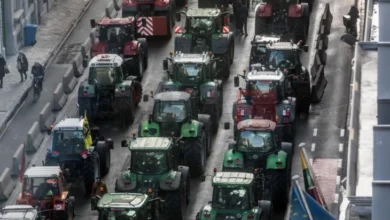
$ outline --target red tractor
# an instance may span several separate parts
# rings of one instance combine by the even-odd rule
[[[135,33],[135,17],[119,18],[111,18],[105,17],[98,21],[91,19],[91,27],[94,28],[96,27],[96,34],[99,41],[92,41],[94,42],[91,48],[90,54],[91,58],[98,55],[103,54],[116,54],[121,56],[125,59],[134,58],[134,60],[138,60],[142,59],[143,63],[143,68],[146,69],[148,65],[148,46],[147,42],[145,38],[139,38],[137,39],[134,37]]]
[[[135,17],[136,21],[136,30],[137,36],[147,37],[154,36],[167,36],[170,38],[172,35],[172,31],[175,24],[175,19],[176,7],[175,0],[123,0],[122,7],[122,17],[126,17],[130,16]]]

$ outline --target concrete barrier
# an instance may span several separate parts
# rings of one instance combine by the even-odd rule
[[[78,80],[74,75],[73,71],[73,67],[69,67],[63,77],[63,89],[65,94],[69,94],[73,91],[76,86],[78,82]]]
[[[90,54],[90,50],[92,46],[92,42],[91,37],[88,37],[84,42],[81,47],[81,53],[84,58],[89,57]],[[84,67],[86,67],[85,65]]]
[[[48,131],[53,123],[54,123],[56,118],[55,114],[53,114],[52,109],[51,103],[49,102],[48,102],[41,111],[39,117],[39,123],[40,131]]]
[[[91,41],[91,45],[93,45],[96,41],[95,32],[96,34],[96,29],[94,29],[96,28],[92,29],[89,35],[89,37]]]
[[[110,18],[114,18],[118,16],[118,12],[119,11],[115,10],[114,3],[112,0],[107,6],[105,10],[105,15]]]
[[[64,92],[63,88],[63,84],[61,83],[59,83],[56,88],[53,94],[52,105],[52,111],[61,110],[66,103],[68,98],[66,94]]]
[[[36,152],[37,150],[40,146],[44,138],[44,137],[40,131],[38,122],[34,122],[34,124],[33,124],[28,132],[26,141],[25,145],[26,149],[25,148],[26,152]]]
[[[313,81],[316,77],[317,72],[318,68],[322,65],[326,65],[327,56],[326,51],[322,50],[317,50],[315,54],[315,56],[313,64],[310,70],[311,76]]]
[[[18,148],[14,155],[13,154],[12,163],[11,176],[20,176],[24,171],[27,165],[26,161],[25,152],[25,145],[23,144],[21,144]]]
[[[78,53],[73,59],[72,65],[73,69],[74,76],[77,78],[81,76],[82,75],[84,70],[83,63],[83,57],[81,53]]]
[[[317,50],[327,50],[328,48],[329,40],[327,36],[328,35],[323,34],[319,34],[317,38],[316,47]]]
[[[324,69],[325,67],[324,65],[320,65],[317,70],[315,75],[316,75],[315,79],[313,80],[312,87],[311,102],[314,103],[319,103],[321,100],[323,96],[325,89],[327,85],[327,80],[325,77]]]
[[[326,30],[327,34],[329,34],[331,29],[331,25],[333,20],[333,16],[330,11],[330,6],[328,2],[325,7],[323,15],[321,17],[321,21],[320,25],[323,25],[325,30]]]
[[[7,166],[3,172],[0,177],[0,201],[4,201],[8,199],[12,193],[16,185],[16,183],[12,180],[11,176],[11,172],[9,168]]]
[[[113,0],[113,2],[115,10],[120,11],[121,10],[123,1],[121,0]]]

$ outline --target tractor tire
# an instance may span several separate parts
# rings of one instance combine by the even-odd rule
[[[287,206],[289,202],[289,191],[290,183],[289,172],[286,168],[285,170],[273,170],[271,184],[272,182],[272,186],[271,194],[272,192],[271,199],[274,209],[274,211],[278,212],[284,210]]]
[[[106,145],[105,141],[98,141],[96,147],[96,151],[99,157],[101,177],[107,175],[110,169],[111,157],[110,150]]]
[[[91,194],[92,187],[96,179],[96,178],[100,176],[100,170],[99,157],[97,153],[95,152],[93,152],[84,162],[81,173],[84,179],[84,184],[86,196]]]
[[[230,56],[229,54],[230,58],[230,65],[232,65],[234,61],[235,52],[235,48],[234,39],[232,43],[231,42],[229,46],[229,50]]]
[[[193,177],[198,177],[202,175],[205,171],[207,150],[205,133],[203,132],[199,137],[193,138],[189,138],[184,141],[184,150],[185,148],[184,157],[184,161],[186,161],[186,165],[189,166],[191,175]]]
[[[212,118],[210,115],[206,114],[199,114],[198,116],[198,120],[203,124],[205,133],[206,141],[206,155],[209,156],[211,152],[212,144],[212,133],[213,129]],[[211,124],[210,122],[211,120]]]
[[[217,69],[223,70],[222,71],[222,76],[224,81],[225,81],[229,78],[230,74],[230,60],[229,53],[225,53],[225,54],[219,56],[220,61],[217,62]]]
[[[139,55],[132,56],[133,58],[133,62],[132,69],[134,73],[134,74],[137,78],[137,80],[142,81],[143,77],[144,69],[145,69],[144,64],[143,53],[141,49],[139,49],[138,54]]]
[[[216,104],[212,105],[205,105],[203,110],[202,113],[205,114],[210,115],[211,121],[211,127],[210,131],[214,134],[217,133],[219,126],[220,119],[221,115],[220,110],[221,110],[218,105],[220,105],[221,104],[217,102]]]
[[[146,39],[147,38],[140,38],[136,40],[139,41],[141,43],[143,51],[143,62],[144,70],[146,70],[148,66],[148,43]]]
[[[182,173],[181,181],[183,185],[184,187],[185,185],[185,191],[186,197],[185,195],[186,202],[186,206],[188,206],[190,202],[191,187],[190,172],[188,167],[186,166],[179,166],[178,169],[178,171]]]
[[[260,200],[259,202],[259,206],[262,210],[260,218],[260,220],[270,220],[272,216],[272,203],[270,201],[264,200]]]
[[[165,220],[182,220],[184,219],[185,209],[185,190],[183,186],[179,186],[181,187],[179,189],[174,191],[170,191],[166,193],[165,201],[166,213]]]
[[[128,104],[123,104],[123,103],[119,105],[120,111],[120,117],[118,118],[124,129],[128,128],[133,122],[135,117],[135,107],[133,101],[134,100],[130,100],[131,103],[129,103],[130,106],[127,106]]]
[[[300,113],[304,113],[308,115],[309,115],[310,106],[311,100],[309,96],[304,96],[302,97],[297,97],[297,110],[298,116]]]

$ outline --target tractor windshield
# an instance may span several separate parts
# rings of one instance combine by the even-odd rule
[[[250,90],[256,90],[264,92],[262,93],[267,93],[275,90],[278,84],[278,81],[273,81],[269,80],[269,81],[262,80],[258,80],[256,81],[249,81],[248,85]]]
[[[122,69],[119,67],[90,67],[89,74],[89,82],[90,84],[94,84],[109,85],[114,84],[119,81],[120,81],[120,77],[122,76]]]
[[[267,49],[265,45],[263,44],[254,44],[253,46],[252,44],[251,55],[251,63],[259,63],[264,64],[267,51]]]
[[[270,53],[268,61],[268,65],[269,64],[271,69],[282,68],[282,69],[286,68],[287,69],[292,68],[294,67],[296,63],[295,52],[291,50],[272,50]]]
[[[50,199],[50,197],[59,195],[59,191],[58,182],[57,178],[54,178],[50,177],[48,178],[25,178],[23,184],[23,196],[30,196],[34,199]]]
[[[243,188],[230,188],[214,187],[213,194],[213,207],[215,208],[230,209],[242,209],[244,210],[249,208],[249,198],[250,200],[249,194],[247,189]]]
[[[208,34],[212,33],[214,24],[214,19],[211,17],[200,18],[198,17],[193,17],[195,18],[190,18],[190,30],[188,31],[201,35]]]
[[[151,152],[145,151],[132,151],[131,167],[133,172],[140,174],[161,174],[167,172],[169,168],[168,167],[166,153],[162,151],[155,151]]]
[[[241,131],[238,140],[238,150],[244,152],[267,152],[271,150],[272,150],[273,146],[274,146],[272,133],[268,131],[256,130],[243,130],[245,131]]]
[[[176,64],[175,67],[174,73],[176,73],[176,78],[177,78],[179,82],[186,84],[190,83],[191,84],[195,84],[200,80],[202,71],[203,71],[203,64],[199,64],[191,63],[186,64],[178,63],[180,64]]]
[[[154,120],[157,122],[181,122],[186,118],[187,114],[185,104],[184,102],[156,102],[156,103],[154,107]]]
[[[59,154],[79,154],[83,151],[85,150],[85,145],[83,137],[83,131],[81,130],[55,130],[53,134],[53,142],[52,151]]]

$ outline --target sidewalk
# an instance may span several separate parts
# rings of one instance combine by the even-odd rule
[[[65,37],[79,17],[90,4],[93,0],[69,0],[65,1],[61,0],[54,1],[54,4],[50,11],[42,17],[42,24],[37,27],[37,43],[31,47],[25,47],[20,50],[21,52],[25,53],[29,63],[29,69],[27,81],[20,83],[20,75],[16,68],[16,56],[7,56],[7,63],[11,73],[5,75],[3,88],[0,91],[0,135],[6,128],[6,124],[25,97],[32,83],[30,69],[34,62],[38,62],[44,65],[48,59],[55,56],[58,49],[58,45],[66,40]]]

